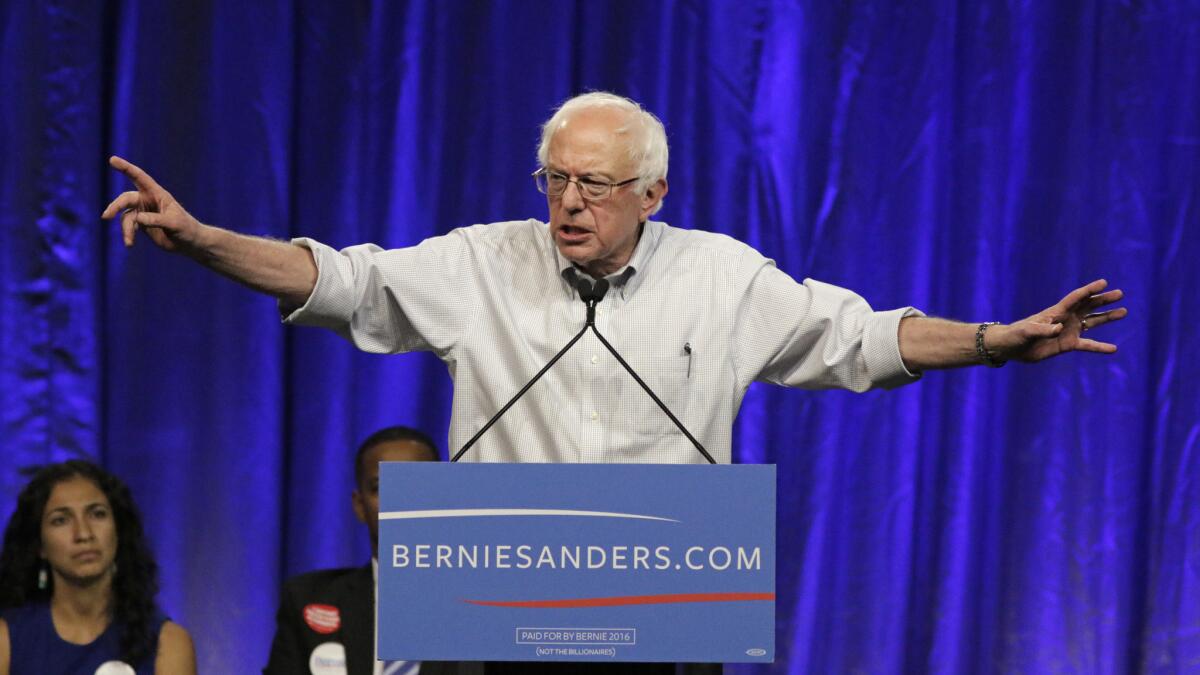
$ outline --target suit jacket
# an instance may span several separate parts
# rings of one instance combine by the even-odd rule
[[[319,644],[339,641],[345,649],[347,675],[373,675],[374,661],[374,581],[370,564],[363,567],[322,570],[293,577],[284,583],[277,618],[277,627],[264,675],[308,675],[310,655]],[[460,671],[455,663],[422,662],[420,675],[456,675]],[[329,611],[329,607],[336,608],[336,613]]]

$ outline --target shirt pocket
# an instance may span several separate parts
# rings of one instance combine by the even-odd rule
[[[627,372],[622,372],[619,382],[612,426],[615,436],[619,441],[624,435],[626,442],[618,442],[617,447],[622,450],[637,452],[645,450],[655,437],[673,435],[680,436],[684,435],[667,415]],[[689,355],[675,355],[666,357],[659,357],[642,366],[630,364],[647,385],[683,424],[687,426],[693,391],[693,381]]]

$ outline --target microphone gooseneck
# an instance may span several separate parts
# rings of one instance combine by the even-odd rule
[[[562,275],[575,289],[586,306],[586,323],[576,335],[511,399],[458,451],[450,461],[457,462],[461,457],[501,416],[573,346],[590,328],[604,346],[686,437],[709,463],[716,464],[715,460],[642,379],[637,374],[598,330],[595,325],[596,306],[606,295],[610,287],[610,282],[602,277],[593,283],[585,276],[580,274],[572,267],[564,270]]]

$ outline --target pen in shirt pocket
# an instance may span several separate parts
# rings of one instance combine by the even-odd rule
[[[688,358],[687,367],[687,378],[690,379],[691,368],[692,364],[693,349],[690,342],[685,342],[683,349]]]

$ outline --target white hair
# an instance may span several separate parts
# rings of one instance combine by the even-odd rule
[[[645,192],[651,185],[667,176],[669,150],[664,126],[660,120],[631,99],[607,92],[597,91],[579,95],[565,101],[542,126],[540,142],[537,151],[538,164],[542,169],[547,166],[550,141],[571,115],[581,110],[600,108],[614,108],[628,113],[629,122],[616,130],[617,135],[627,136],[626,150],[628,158],[636,165],[638,181],[634,187],[640,193]],[[663,207],[661,198],[652,213],[656,213]]]

